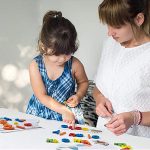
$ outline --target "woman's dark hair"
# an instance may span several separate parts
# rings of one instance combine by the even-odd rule
[[[57,56],[62,54],[69,55],[75,53],[75,52],[78,48],[77,39],[77,33],[75,28],[73,24],[67,19],[63,17],[62,18],[62,13],[58,11],[48,11],[43,18],[43,23],[40,35],[38,44],[39,50],[42,55],[44,54],[53,55],[57,55]]]
[[[117,27],[121,26],[126,24],[124,23],[130,23],[132,27],[138,28],[134,21],[134,20],[138,13],[143,13],[144,17],[144,22],[140,27],[140,29],[146,33],[148,35],[150,35],[150,0],[102,0],[104,1],[100,4],[98,9],[99,13],[99,17],[102,22],[107,24],[111,26]]]

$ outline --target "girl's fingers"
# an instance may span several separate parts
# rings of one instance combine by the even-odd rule
[[[69,102],[68,106],[70,107],[74,107],[74,104],[70,104]]]
[[[75,120],[69,120],[63,119],[64,122],[69,124],[72,125],[73,128],[75,128]]]
[[[74,107],[78,105],[78,103],[74,101],[70,101],[72,102],[66,104],[70,107]]]
[[[65,102],[68,103],[69,103],[73,100],[71,99],[69,99]]]
[[[71,123],[72,125],[73,130],[75,127],[75,121],[73,120]]]
[[[65,102],[69,103],[73,101],[73,97],[71,97]]]
[[[67,123],[67,120],[63,119],[64,122]]]
[[[67,121],[69,122],[67,123],[72,124],[72,121],[70,120]]]

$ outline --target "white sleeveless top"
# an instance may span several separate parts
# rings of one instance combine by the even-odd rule
[[[105,44],[102,53],[99,66],[95,80],[96,85],[103,95],[111,101],[115,113],[118,113],[131,111],[137,109],[144,112],[145,111],[150,111],[150,42],[144,44],[136,47],[130,48],[126,48],[122,46],[117,42],[111,38],[109,38]],[[150,127],[140,126],[141,125],[137,126],[134,126],[128,130],[128,133],[134,135],[141,136],[150,137]],[[97,127],[100,127],[102,122],[100,117],[99,116]]]

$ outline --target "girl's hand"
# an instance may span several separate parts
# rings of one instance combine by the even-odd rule
[[[62,114],[63,121],[67,123],[72,125],[73,129],[75,126],[75,117],[73,113],[68,109]]]
[[[113,113],[112,105],[110,101],[106,98],[102,96],[100,102],[99,100],[96,104],[96,112],[98,116],[105,117],[111,117]]]
[[[110,121],[106,124],[106,127],[115,134],[118,135],[120,135],[126,132],[131,126],[132,125],[134,124],[134,117],[131,112],[124,112],[126,113],[121,113],[113,116]]]
[[[79,99],[77,95],[72,95],[66,102],[66,104],[70,107],[74,107],[78,105],[80,100]]]

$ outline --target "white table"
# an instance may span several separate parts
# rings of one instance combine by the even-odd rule
[[[62,122],[55,121],[42,119],[43,118],[36,117],[12,110],[8,109],[0,108],[0,117],[4,117],[4,116],[16,118],[26,118],[24,119],[31,118],[35,118],[40,120],[40,121],[39,125],[43,127],[43,128],[36,129],[30,130],[22,131],[7,133],[0,133],[0,150],[15,149],[13,150],[20,149],[18,150],[27,149],[34,149],[38,150],[51,149],[49,150],[56,149],[57,146],[58,148],[58,144],[51,144],[46,142],[46,139],[52,135],[52,131],[56,130],[64,123]],[[150,150],[150,140],[149,138],[137,137],[125,134],[120,136],[116,136],[110,132],[106,130],[101,133],[101,138],[106,140],[113,145],[113,143],[118,142],[123,142],[128,144],[132,146],[133,148],[133,150]],[[89,147],[85,149],[87,150],[88,149],[93,149]]]

